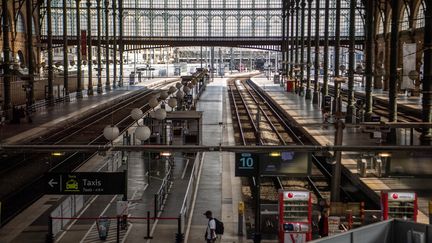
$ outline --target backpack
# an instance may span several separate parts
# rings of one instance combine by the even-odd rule
[[[212,218],[215,220],[216,230],[215,228],[215,233],[218,235],[222,235],[224,232],[224,226],[223,222],[222,222],[215,218]]]

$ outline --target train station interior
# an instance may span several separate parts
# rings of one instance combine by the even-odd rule
[[[0,23],[0,243],[191,242],[367,243],[432,243],[432,54],[432,0],[426,0],[140,0],[1,0]]]

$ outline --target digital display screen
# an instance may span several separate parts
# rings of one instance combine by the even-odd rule
[[[260,159],[260,171],[262,175],[276,175],[299,176],[305,176],[310,174],[310,165],[311,157],[310,153],[306,152],[301,152],[285,151],[278,154],[274,153],[270,154],[261,154]]]

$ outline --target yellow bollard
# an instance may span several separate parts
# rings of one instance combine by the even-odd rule
[[[238,205],[238,236],[243,236],[243,219],[245,207],[244,202],[240,201]]]

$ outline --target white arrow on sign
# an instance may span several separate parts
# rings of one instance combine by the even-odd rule
[[[58,184],[59,183],[53,180],[55,179],[51,179],[48,183],[51,187],[55,187],[53,186]]]

